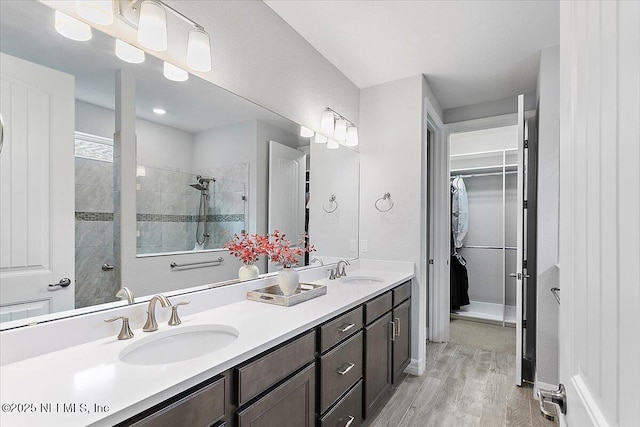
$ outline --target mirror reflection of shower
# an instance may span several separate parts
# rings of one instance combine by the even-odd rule
[[[201,192],[198,211],[197,222],[195,237],[195,245],[194,250],[203,250],[210,237],[210,234],[208,230],[208,202],[210,197],[209,188],[211,182],[215,182],[215,178],[209,178],[198,175],[197,178],[197,182],[189,184],[192,187]],[[200,230],[202,223],[202,233]]]

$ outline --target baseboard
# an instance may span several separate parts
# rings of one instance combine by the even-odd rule
[[[426,367],[425,359],[411,359],[410,363],[404,371],[405,373],[416,376],[420,376],[424,374]]]

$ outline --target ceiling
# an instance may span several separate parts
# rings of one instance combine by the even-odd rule
[[[299,132],[296,124],[278,115],[211,83],[192,75],[187,82],[172,82],[163,77],[161,60],[148,54],[143,64],[128,64],[115,56],[115,40],[106,34],[94,29],[92,39],[86,42],[79,42],[67,39],[57,33],[54,27],[54,10],[38,2],[8,1],[1,0],[0,5],[0,51],[13,56],[70,74],[75,75],[75,99],[109,109],[115,109],[115,76],[118,69],[129,69],[134,73],[136,82],[136,117],[173,127],[191,133],[196,133],[229,124],[258,119],[294,133]],[[161,107],[167,111],[167,115],[159,116],[151,111],[155,107]]]
[[[447,109],[507,98],[522,93],[535,92],[541,49],[559,44],[559,2],[527,0],[493,1],[408,1],[263,0],[269,6],[359,88],[363,88],[419,74],[424,74],[443,109]]]

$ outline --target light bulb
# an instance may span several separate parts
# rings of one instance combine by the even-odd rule
[[[139,43],[146,48],[157,51],[163,51],[167,50],[167,30],[166,13],[164,7],[155,1],[151,0],[146,0],[141,3],[137,37]]]
[[[347,134],[346,145],[351,147],[359,145],[358,144],[358,135],[357,128],[354,126],[349,126],[347,130]]]
[[[137,64],[145,61],[145,55],[144,51],[123,41],[119,39],[116,39],[115,53],[117,57],[126,62]]]
[[[338,119],[335,124],[334,138],[339,141],[343,141],[346,139],[347,135],[347,121],[344,119]]]
[[[89,41],[92,37],[91,26],[59,11],[55,11],[55,28],[58,33],[70,39],[78,41]]]
[[[317,133],[316,133],[314,138],[314,142],[317,143],[322,144],[327,143],[328,139],[327,137],[321,134]]]
[[[307,138],[312,137],[314,136],[315,132],[312,130],[303,126],[300,126],[300,136],[303,137]]]
[[[188,80],[188,72],[165,61],[164,63],[163,70],[164,77],[170,80],[178,82],[182,82]]]
[[[187,65],[192,69],[196,71],[203,72],[211,71],[212,65],[210,41],[209,35],[201,28],[197,28],[189,31],[187,50]]]
[[[327,135],[333,135],[334,131],[334,114],[331,110],[327,109],[322,113],[320,131]]]
[[[336,141],[332,139],[328,139],[327,148],[330,149],[338,149],[339,147],[339,143]]]
[[[114,19],[113,12],[113,5],[112,0],[76,0],[76,13],[83,18],[93,23],[100,25],[111,25]]]

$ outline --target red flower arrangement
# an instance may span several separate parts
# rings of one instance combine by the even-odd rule
[[[256,234],[252,234],[242,233],[241,235],[235,234],[231,240],[225,243],[223,247],[229,250],[230,254],[240,258],[245,265],[251,265],[258,260],[261,255],[268,255],[269,240],[267,236],[263,236]]]
[[[283,233],[276,229],[275,231],[268,236],[268,243],[267,254],[270,261],[276,264],[281,264],[285,269],[299,264],[299,257],[303,255],[306,252],[311,252],[316,250],[313,245],[309,245],[307,240],[308,236],[305,232],[302,234],[297,246],[293,247],[291,241],[287,239]]]

